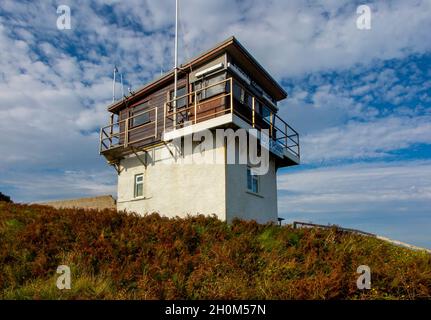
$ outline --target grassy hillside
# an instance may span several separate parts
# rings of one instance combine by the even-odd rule
[[[416,299],[431,297],[431,256],[423,252],[414,252],[385,243],[373,238],[343,233],[336,230],[300,229],[236,221],[230,226],[216,219],[201,216],[184,219],[167,219],[155,214],[142,217],[109,211],[59,210],[41,206],[27,206],[0,202],[0,298],[7,299],[229,299]],[[56,287],[56,267],[62,264],[70,266],[72,273],[72,289],[60,291]],[[372,290],[359,291],[356,286],[356,270],[359,265],[368,265],[372,272]]]

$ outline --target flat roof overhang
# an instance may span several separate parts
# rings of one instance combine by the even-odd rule
[[[286,92],[278,83],[257,61],[241,44],[234,36],[233,36],[220,43],[213,48],[209,50],[188,62],[180,66],[179,77],[186,75],[184,70],[192,68],[197,68],[211,60],[226,52],[235,58],[241,65],[244,69],[248,71],[253,78],[259,83],[266,92],[274,97],[278,101],[285,99],[288,96]],[[125,106],[126,102],[131,102],[173,82],[174,76],[174,70],[171,71],[138,89],[134,94],[121,100],[115,102],[108,106],[108,112],[116,113]]]

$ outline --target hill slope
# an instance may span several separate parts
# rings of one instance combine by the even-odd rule
[[[59,298],[110,299],[321,299],[414,299],[431,297],[431,255],[397,247],[374,238],[344,233],[336,230],[300,229],[236,221],[230,226],[214,218],[200,216],[183,219],[167,219],[154,214],[143,217],[110,211],[89,211],[69,209],[59,210],[47,207],[0,203],[0,298],[25,299],[55,299]],[[55,285],[57,277],[56,270],[58,265],[69,265],[72,272],[72,290],[58,290]],[[356,281],[358,277],[356,270],[359,265],[369,265],[372,273],[372,289],[364,291],[357,290]]]

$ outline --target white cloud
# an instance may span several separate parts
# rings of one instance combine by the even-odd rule
[[[45,172],[35,172],[31,175],[16,171],[10,172],[3,176],[0,184],[11,185],[16,188],[15,194],[18,199],[13,198],[13,200],[29,202],[38,201],[44,201],[83,197],[88,197],[100,195],[116,195],[115,174],[115,170],[111,168],[101,171],[75,171]]]
[[[352,121],[345,125],[326,129],[317,133],[307,135],[302,138],[302,158],[305,163],[327,161],[345,159],[345,160],[373,158],[390,156],[390,152],[402,149],[408,148],[415,144],[431,144],[431,116],[417,116],[415,117],[392,117],[380,118],[372,121],[364,122]]]
[[[431,205],[431,161],[407,161],[406,162],[384,163],[362,163],[333,167],[325,167],[293,173],[284,174],[279,177],[278,186],[281,191],[287,191],[288,195],[284,197],[285,203],[288,207],[294,206],[294,210],[324,212],[328,211],[328,206],[335,206],[329,209],[335,212],[346,211],[361,211],[358,205],[381,202],[391,205],[391,201],[412,201],[421,200],[428,201]]]
[[[278,183],[279,191],[279,214],[289,221],[306,221],[323,224],[336,224],[346,227],[350,227],[387,236],[391,238],[431,248],[431,235],[429,231],[431,227],[431,161],[409,161],[389,163],[358,163],[350,165],[312,169],[296,172],[285,171],[279,175]]]
[[[356,6],[350,1],[316,2],[305,6],[303,1],[275,1],[267,2],[255,1],[249,2],[246,9],[229,1],[220,1],[205,10],[206,2],[190,1],[182,6],[190,39],[195,44],[202,48],[208,47],[213,41],[214,34],[220,39],[231,33],[237,35],[257,56],[270,71],[278,76],[283,77],[331,69],[348,68],[359,62],[366,64],[375,59],[383,59],[399,58],[415,52],[421,53],[430,49],[427,31],[431,26],[429,15],[431,11],[430,1],[417,1],[413,2],[395,1],[388,3],[380,1],[370,2],[373,14],[371,31],[361,31],[356,28]]]

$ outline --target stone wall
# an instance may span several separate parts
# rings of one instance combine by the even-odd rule
[[[100,210],[107,209],[116,209],[116,200],[110,195],[106,195],[104,196],[98,196],[94,197],[73,199],[65,200],[53,201],[49,202],[39,203],[38,204],[50,206],[56,208],[69,208],[92,209],[96,209]]]

